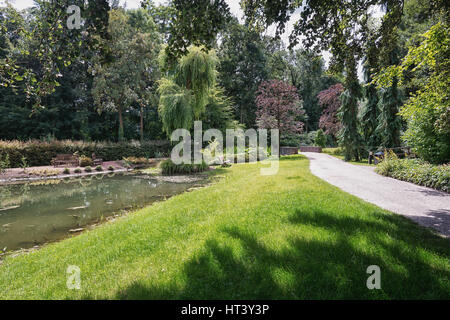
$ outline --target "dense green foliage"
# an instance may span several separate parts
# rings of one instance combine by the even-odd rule
[[[265,52],[265,47],[260,35],[256,32],[248,29],[245,25],[240,25],[237,21],[233,21],[224,33],[222,42],[219,47],[218,54],[220,61],[218,68],[218,82],[224,89],[226,95],[233,98],[235,119],[249,128],[256,126],[256,92],[261,82],[269,79],[268,58]]]
[[[173,65],[177,64],[178,60],[187,54],[191,46],[204,47],[208,50],[212,49],[216,43],[217,34],[224,29],[231,17],[228,5],[225,0],[218,0],[214,1],[206,0],[172,0],[169,7],[162,6],[156,7],[151,0],[145,0],[141,2],[155,13],[163,20],[162,24],[170,35],[167,40],[168,45],[165,50],[169,64]]]
[[[168,57],[165,51],[161,53],[160,59],[161,67],[166,70],[166,77],[160,80],[158,91],[160,95],[159,108],[159,112],[163,123],[163,127],[169,137],[174,130],[183,128],[189,130],[192,128],[194,120],[200,120],[205,113],[206,107],[211,101],[210,96],[216,84],[216,56],[213,50],[206,52],[205,48],[192,46],[188,48],[188,53],[177,61],[175,66],[170,66],[167,62]]]
[[[448,192],[450,193],[450,165],[433,165],[417,159],[405,159],[387,158],[378,165],[376,169],[377,173],[390,177],[401,180],[436,189]]]
[[[156,27],[148,13],[142,10],[125,12],[120,9],[110,11],[109,27],[108,29],[110,37],[108,41],[113,61],[107,64],[97,57],[93,58],[94,67],[90,70],[94,76],[92,94],[95,102],[100,112],[105,109],[118,113],[119,123],[118,140],[122,141],[124,137],[124,131],[123,112],[129,110],[132,104],[139,104],[142,120],[144,107],[156,100],[156,82],[159,78],[159,74],[157,58],[160,50],[160,39],[156,32]],[[141,141],[143,138],[143,121],[141,121]]]
[[[326,146],[327,140],[326,142],[326,137],[322,129],[319,129],[316,133],[315,141],[315,145],[319,146],[323,148]]]
[[[16,81],[15,86],[0,87],[0,138],[5,139],[17,139],[40,138],[50,136],[60,139],[107,140],[114,141],[118,139],[119,123],[116,112],[109,110],[104,110],[100,115],[93,99],[92,88],[94,78],[92,66],[96,65],[111,70],[107,60],[113,58],[107,49],[111,43],[109,42],[108,11],[106,11],[106,23],[97,20],[98,25],[106,26],[104,32],[105,39],[97,37],[95,31],[82,38],[82,46],[75,57],[69,56],[62,56],[70,60],[58,68],[58,82],[53,93],[49,95],[42,94],[39,101],[44,108],[36,109],[34,106],[36,101],[34,93],[26,94],[22,91],[27,89],[28,83]],[[34,72],[38,72],[45,64],[39,60],[35,41],[39,40],[38,34],[33,38],[25,37],[20,30],[34,27],[29,23],[17,18],[21,16],[12,8],[0,8],[0,19],[7,22],[8,30],[0,32],[2,36],[7,38],[6,44],[8,49],[4,54],[15,59],[20,59],[23,68],[30,69]],[[136,139],[140,138],[139,127],[139,104],[147,95],[140,94],[132,106],[127,107],[128,112],[124,118],[123,123],[126,139]],[[157,103],[153,100],[142,117],[145,127],[144,138],[157,139],[164,138],[156,110]],[[144,33],[142,19],[146,19],[151,24],[151,19],[140,10],[127,10],[129,28],[133,28],[135,37],[126,42],[137,48],[142,47],[139,42],[143,38],[138,36],[138,29]],[[34,15],[45,15],[51,10],[35,8],[30,11]],[[59,39],[58,46],[65,47],[68,37]],[[19,52],[20,47],[32,54],[24,55]],[[109,78],[105,78],[108,82],[108,87],[115,88]],[[96,7],[95,15],[101,15],[103,11]],[[152,33],[148,36],[152,39],[157,39],[157,34]],[[58,58],[47,54],[48,59]],[[141,79],[137,73],[133,79]],[[76,36],[78,31],[74,31],[72,35]],[[133,49],[130,53],[139,53]],[[157,42],[151,42],[155,47]],[[83,12],[84,19],[87,13]],[[107,53],[108,59],[104,60]],[[148,38],[144,42],[148,44]],[[124,53],[123,49],[118,53]]]
[[[58,154],[72,154],[76,152],[80,155],[91,157],[94,152],[97,157],[101,158],[105,161],[113,161],[131,156],[142,157],[160,157],[163,155],[167,156],[170,152],[171,147],[169,142],[157,142],[147,141],[142,143],[138,142],[125,142],[121,143],[101,142],[63,141],[54,141],[48,142],[36,140],[31,140],[26,142],[14,141],[0,141],[0,155],[8,155],[10,160],[10,167],[20,167],[22,162],[22,157],[25,157],[30,166],[46,166],[50,165],[52,159]]]
[[[404,136],[405,141],[413,147],[416,152],[426,160],[436,163],[444,163],[450,161],[450,120],[449,97],[450,84],[449,75],[450,69],[449,48],[450,34],[448,24],[438,23],[423,35],[424,40],[419,46],[411,48],[399,66],[392,66],[383,70],[376,78],[377,83],[384,88],[395,82],[397,78],[403,79],[407,70],[411,69],[415,72],[425,72],[428,76],[422,79],[422,88],[414,93],[402,108],[401,114],[408,123],[408,128]]]
[[[341,124],[341,128],[338,134],[339,144],[344,148],[345,160],[349,161],[353,159],[357,161],[360,159],[360,154],[363,144],[359,131],[359,125],[357,117],[358,113],[358,100],[361,96],[361,88],[357,78],[355,60],[349,57],[346,66],[346,73],[347,73],[345,85],[346,90],[341,94],[341,105],[338,111],[338,116]]]
[[[299,49],[290,53],[286,59],[286,67],[287,77],[290,81],[297,89],[302,101],[305,112],[304,122],[305,124],[305,131],[313,131],[318,129],[320,125],[320,118],[322,113],[323,107],[319,102],[318,96],[320,92],[335,84],[338,80],[334,77],[326,73],[324,58],[309,50]]]

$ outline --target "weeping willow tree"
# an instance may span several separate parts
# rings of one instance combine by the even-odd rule
[[[188,90],[179,86],[173,81],[171,79],[163,78],[160,82],[158,91],[160,95],[159,108],[159,114],[163,123],[163,130],[169,135],[175,130],[179,128],[185,128],[187,129],[191,127],[193,122],[193,112],[191,102],[191,95]]]
[[[216,79],[216,70],[217,58],[213,50],[207,52],[204,48],[191,46],[188,50],[187,54],[178,60],[176,66],[170,68],[166,62],[167,58],[163,49],[160,59],[162,69],[166,71],[166,77],[160,80],[158,91],[160,95],[159,108],[159,113],[162,120],[165,132],[169,135],[175,130],[179,128],[191,129],[194,120],[199,120],[201,116],[205,113],[205,109],[209,101],[210,92],[215,85]]]

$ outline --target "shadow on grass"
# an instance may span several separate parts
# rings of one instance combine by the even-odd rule
[[[298,210],[286,218],[288,223],[297,226],[312,227],[325,230],[327,235],[334,235],[333,240],[320,237],[309,239],[301,234],[289,237],[283,246],[272,249],[263,244],[248,228],[233,226],[225,227],[220,231],[230,239],[230,243],[219,242],[216,238],[207,240],[200,253],[184,264],[182,271],[184,281],[178,284],[174,281],[161,287],[152,286],[144,281],[136,282],[117,293],[115,298],[122,299],[382,299],[386,298],[405,299],[450,299],[449,268],[441,263],[434,264],[424,258],[424,249],[430,254],[438,255],[441,259],[450,258],[449,240],[438,238],[426,229],[420,228],[404,218],[376,213],[374,221],[362,220],[356,217],[340,217],[324,212],[302,212]],[[382,290],[367,290],[366,281],[369,276],[366,272],[368,265],[377,265],[381,267]],[[354,241],[359,235],[367,246],[362,246]],[[236,250],[236,242],[239,246],[240,250]]]

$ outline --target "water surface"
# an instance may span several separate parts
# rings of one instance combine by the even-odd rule
[[[103,220],[107,217],[117,213],[124,209],[130,209],[136,207],[141,207],[183,192],[200,182],[170,182],[145,175],[133,174],[112,174],[95,176],[78,179],[52,180],[23,184],[0,186],[0,249],[14,250],[22,248],[28,248],[48,242],[61,239],[68,236],[77,229]]]

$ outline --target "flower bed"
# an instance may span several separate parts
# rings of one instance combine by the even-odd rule
[[[397,179],[428,187],[444,191],[450,193],[450,165],[433,165],[417,159],[404,159],[388,158],[377,165],[376,172],[383,175]]]

